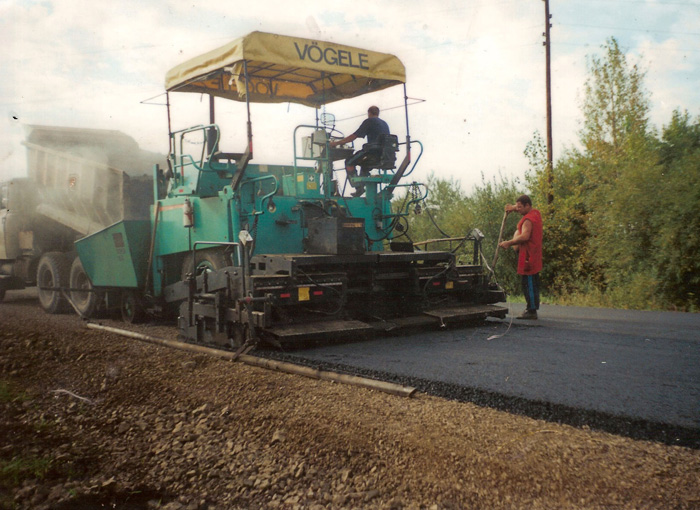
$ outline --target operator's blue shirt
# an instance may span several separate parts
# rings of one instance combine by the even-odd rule
[[[367,137],[367,143],[374,143],[380,134],[390,134],[390,130],[388,124],[383,120],[378,117],[369,117],[364,120],[358,129],[353,133],[359,138]]]

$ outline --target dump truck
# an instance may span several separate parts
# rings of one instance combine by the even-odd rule
[[[0,183],[0,302],[7,291],[37,285],[40,304],[49,314],[67,310],[69,301],[65,295],[73,290],[75,300],[84,295],[75,293],[86,284],[74,246],[76,240],[122,220],[147,219],[152,201],[152,165],[165,162],[166,156],[140,149],[134,138],[118,131],[50,126],[27,125],[24,143],[27,151],[27,176]],[[97,298],[87,295],[94,309],[98,306]]]
[[[169,152],[166,167],[153,167],[153,195],[148,218],[126,218],[77,240],[76,281],[71,286],[74,308],[87,317],[95,311],[94,301],[117,296],[123,319],[132,323],[154,315],[174,318],[184,340],[241,350],[262,341],[275,345],[297,345],[307,341],[365,337],[388,332],[504,316],[508,310],[494,304],[506,298],[482,263],[480,232],[476,228],[459,243],[471,247],[466,261],[459,260],[453,251],[418,248],[405,236],[406,218],[427,197],[427,188],[418,182],[405,182],[423,153],[423,145],[410,137],[405,67],[394,55],[327,42],[260,32],[254,32],[172,68],[165,76],[165,102],[168,113]],[[344,161],[356,151],[352,145],[337,146],[331,141],[344,139],[326,105],[393,87],[402,88],[406,133],[385,135],[373,145],[365,144],[361,175],[347,177]],[[292,164],[254,163],[252,103],[282,104],[293,103],[308,106],[310,121],[293,129],[287,151]],[[177,129],[173,100],[187,93],[208,99],[209,115],[205,123]],[[225,147],[215,108],[220,100],[237,106],[245,141],[238,147]],[[350,196],[348,182],[367,191],[359,196]],[[279,140],[274,140],[278,154],[285,152]]]

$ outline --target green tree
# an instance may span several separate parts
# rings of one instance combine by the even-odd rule
[[[646,134],[648,122],[649,102],[648,95],[643,84],[645,73],[635,64],[630,66],[625,55],[615,38],[610,38],[603,47],[604,57],[594,55],[589,57],[588,68],[589,76],[585,84],[585,98],[583,102],[584,125],[581,134],[581,141],[588,154],[612,163],[616,162],[620,156],[629,150],[635,139]],[[603,177],[615,177],[609,174]]]
[[[700,306],[700,244],[700,118],[692,121],[687,111],[682,113],[676,110],[669,125],[664,127],[659,152],[660,161],[653,188],[649,187],[650,194],[644,199],[653,213],[651,237],[655,262],[654,267],[664,297],[672,304],[683,308],[697,310]]]
[[[657,158],[656,153],[657,142],[648,124],[649,98],[643,82],[645,74],[636,64],[631,66],[615,39],[611,37],[603,47],[603,57],[593,56],[589,58],[589,77],[585,85],[585,98],[583,103],[584,125],[580,134],[584,152],[573,151],[571,161],[580,170],[582,190],[579,198],[585,217],[586,247],[584,267],[592,271],[587,283],[595,283],[612,297],[616,294],[633,306],[641,306],[653,298],[658,283],[648,269],[652,212],[644,200],[655,180]]]
[[[526,174],[526,181],[533,203],[542,213],[544,230],[543,245],[543,254],[544,266],[541,274],[542,286],[555,296],[577,291],[595,274],[587,256],[588,236],[585,200],[582,193],[583,187],[582,156],[574,151],[567,151],[553,168],[553,186],[551,190],[556,199],[551,205],[547,201],[547,196],[550,190],[547,173],[547,154],[545,144],[539,132],[535,132],[532,140],[526,145],[525,154],[529,161],[529,170]]]

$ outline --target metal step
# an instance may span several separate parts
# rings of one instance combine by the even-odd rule
[[[375,321],[370,324],[376,331],[385,333],[401,331],[411,329],[417,329],[439,325],[439,319],[424,315],[419,315],[415,316],[412,316],[388,319],[383,321]]]
[[[351,335],[359,338],[373,333],[374,329],[368,324],[360,321],[352,320],[338,320],[334,321],[328,321],[314,322],[306,324],[295,324],[270,328],[266,328],[265,332],[269,333],[281,341],[288,342],[293,342],[297,340],[312,340],[318,338],[325,338],[330,339],[338,337],[346,337]]]
[[[494,305],[469,305],[471,306],[453,307],[433,310],[424,312],[424,314],[439,320],[444,324],[482,320],[490,317],[505,318],[508,312],[507,308]]]

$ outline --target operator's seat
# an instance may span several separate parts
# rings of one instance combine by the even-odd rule
[[[396,168],[396,154],[399,149],[398,136],[391,134],[380,134],[375,142],[371,143],[367,143],[363,145],[362,150],[364,157],[358,162],[362,169],[366,171],[373,169],[378,169],[387,170]]]

